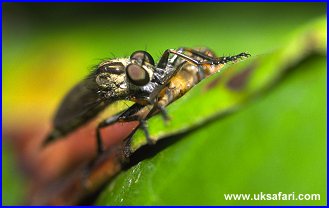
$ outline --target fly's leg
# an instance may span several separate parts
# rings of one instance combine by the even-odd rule
[[[200,57],[207,61],[206,63],[213,64],[224,64],[233,61],[235,61],[241,58],[248,57],[250,56],[250,54],[244,52],[233,56],[219,57],[210,56],[205,53],[208,53],[214,55],[214,53],[208,49],[203,49],[206,51],[202,52],[194,49],[188,48],[180,48],[180,52],[181,51],[183,52],[181,53],[188,52],[195,56]]]
[[[181,52],[184,52],[184,50],[189,52],[193,54],[192,55],[198,56],[204,59],[204,61],[200,61],[193,58],[183,53],[177,52],[176,50],[170,49],[170,53],[174,54],[186,60],[187,61],[196,65],[199,66],[210,64],[210,65],[225,64],[229,62],[235,61],[241,58],[250,56],[250,54],[244,52],[237,55],[232,56],[220,57],[211,57],[198,51],[191,49],[186,49],[186,48]]]
[[[198,68],[198,76],[201,81],[205,76],[205,73],[203,69],[203,66],[206,65],[212,65],[225,64],[229,62],[236,61],[241,58],[248,57],[251,55],[249,54],[244,52],[234,56],[220,57],[213,57],[206,54],[204,53],[215,54],[209,50],[204,52],[203,52],[188,48],[181,48],[179,49],[180,53],[174,50],[170,51],[178,56],[182,56],[182,58],[187,57],[189,57],[183,53],[186,52],[188,52],[192,54],[192,56],[197,57],[199,57],[203,59],[203,61],[198,61],[193,63],[196,64]]]
[[[157,65],[158,69],[159,68],[165,69],[169,61],[170,55],[170,54],[174,54],[188,62],[192,63],[198,67],[198,75],[201,80],[204,76],[203,67],[205,65],[212,65],[225,64],[232,61],[235,61],[241,58],[250,56],[250,54],[246,53],[241,53],[237,55],[233,56],[221,57],[212,57],[202,52],[193,49],[185,48],[181,48],[177,50],[171,49],[167,49],[163,54],[160,60]],[[179,69],[177,69],[176,71],[169,76],[164,80],[160,81],[161,84],[165,84],[177,73]],[[192,54],[194,58],[188,55],[184,54],[184,52],[188,52]],[[194,57],[198,57],[202,58],[203,60],[202,61],[198,60]],[[211,53],[210,51],[207,53]]]
[[[99,156],[105,151],[100,131],[103,128],[111,125],[117,122],[121,122],[138,121],[140,122],[138,128],[142,128],[146,136],[147,141],[150,145],[151,144],[153,143],[149,135],[146,122],[146,116],[149,112],[151,110],[148,105],[143,105],[136,103],[130,107],[125,111],[116,115],[106,119],[99,124],[96,130],[97,140],[97,155]],[[84,179],[85,182],[90,174],[90,170],[97,164],[99,157],[97,157],[88,164],[83,175]],[[127,157],[130,154],[126,153],[125,153]],[[125,152],[130,152],[126,150],[125,150]],[[127,141],[129,142],[130,137]]]
[[[167,122],[171,119],[170,118],[164,106],[158,104],[156,107],[160,112],[162,117],[165,122]]]
[[[140,126],[143,130],[146,136],[147,142],[151,142],[147,128],[145,117],[143,114],[147,114],[147,106],[136,103],[122,113],[118,115],[113,116],[104,120],[100,123],[99,122],[97,129],[96,129],[97,149],[97,153],[100,155],[103,151],[104,153],[104,146],[100,131],[101,129],[114,124],[114,123],[119,122],[139,121],[140,122]]]
[[[135,115],[143,106],[137,103],[135,104],[122,113],[111,117],[104,120],[100,123],[98,125],[96,130],[97,148],[97,153],[100,155],[105,149],[103,144],[100,130],[105,127],[112,125],[117,122],[121,122],[137,120],[136,119]]]
[[[146,138],[148,144],[152,144],[154,143],[151,138],[149,133],[148,128],[147,121],[144,119],[140,119],[142,120],[138,120],[140,121],[140,125],[139,128],[141,128],[144,132],[144,134]]]
[[[194,56],[194,57],[198,57],[208,61],[211,61],[216,59],[216,57],[215,53],[211,51],[211,50],[207,48],[203,48],[198,50],[198,49],[185,48],[183,47],[178,49],[178,52],[183,53],[187,52]]]
[[[152,143],[152,141],[149,135],[148,129],[147,127],[147,123],[145,119],[140,117],[139,115],[123,115],[123,114],[117,117],[112,117],[105,120],[98,125],[97,130],[97,152],[99,155],[105,151],[104,146],[103,144],[101,135],[100,130],[105,127],[112,125],[117,122],[123,122],[138,121],[140,122],[140,126],[139,127],[143,130],[146,137],[148,143]]]
[[[104,120],[100,123],[98,125],[96,131],[97,152],[98,154],[99,155],[104,152],[105,148],[103,143],[102,140],[101,136],[100,129],[113,124],[117,122],[120,119],[121,115],[115,115],[115,116],[108,118]]]

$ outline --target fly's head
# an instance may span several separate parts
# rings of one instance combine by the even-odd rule
[[[104,99],[125,99],[132,100],[138,102],[144,99],[147,100],[149,95],[153,90],[156,84],[152,81],[153,79],[155,66],[154,65],[154,61],[151,55],[145,51],[136,51],[128,58],[113,59],[102,63],[99,65],[96,71],[96,82],[100,90],[99,91]]]
[[[155,63],[152,57],[148,52],[144,51],[135,51],[130,57],[130,64],[126,68],[126,76],[129,89],[131,94],[126,98],[133,101],[144,105],[152,103],[154,98],[152,92],[156,91],[156,88],[159,88],[159,84],[155,81],[156,71]]]

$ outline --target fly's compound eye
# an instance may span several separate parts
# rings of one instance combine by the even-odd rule
[[[130,57],[131,60],[136,60],[142,64],[144,64],[144,62],[146,62],[154,66],[155,65],[154,61],[152,57],[148,52],[144,51],[135,51]]]
[[[150,82],[150,76],[148,72],[142,67],[140,65],[134,64],[129,64],[126,69],[127,78],[128,78],[131,83],[137,86],[143,86]]]

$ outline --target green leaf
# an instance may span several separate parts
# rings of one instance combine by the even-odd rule
[[[218,74],[201,83],[182,98],[168,107],[172,120],[169,125],[164,125],[159,115],[148,120],[152,139],[159,140],[199,126],[207,121],[233,111],[238,107],[245,106],[241,111],[224,119],[213,122],[182,136],[173,137],[177,140],[175,144],[149,159],[142,161],[116,178],[102,194],[97,203],[105,205],[134,205],[138,204],[151,205],[195,204],[208,205],[253,205],[257,204],[268,205],[325,205],[326,201],[326,157],[326,96],[326,57],[308,56],[313,53],[326,51],[326,19],[322,18],[309,24],[292,34],[283,48],[230,67],[222,74]],[[282,192],[288,194],[321,194],[321,201],[226,201],[223,194],[256,194],[261,192],[271,194]],[[253,70],[248,78],[247,83],[240,89],[228,88],[228,84],[236,74],[251,69]],[[132,137],[131,152],[135,152],[146,143],[144,134],[140,130]],[[256,96],[261,97],[250,106],[244,103]],[[206,91],[208,85],[221,77],[217,85]]]
[[[254,55],[270,52],[286,46],[300,31],[291,32],[297,28],[304,30],[301,26],[311,19],[326,14],[326,3],[277,4],[241,3],[232,4],[214,3],[194,3],[192,4],[158,4],[132,5],[109,4],[104,10],[112,12],[97,12],[97,6],[83,7],[76,5],[56,5],[37,6],[43,13],[35,13],[36,6],[30,5],[4,4],[3,63],[3,128],[9,127],[15,133],[26,134],[26,128],[30,131],[30,125],[40,129],[51,120],[51,116],[65,93],[77,82],[88,74],[90,67],[98,63],[99,59],[111,57],[113,52],[116,57],[129,55],[132,51],[146,49],[157,59],[166,48],[208,46],[220,55],[235,54],[246,50]],[[97,204],[224,204],[221,193],[225,191],[234,192],[267,190],[284,191],[289,188],[296,192],[316,192],[322,194],[321,201],[298,202],[303,203],[325,204],[326,199],[325,120],[325,82],[326,72],[313,72],[324,66],[325,60],[318,60],[319,64],[310,60],[305,71],[299,69],[276,90],[279,97],[273,97],[275,93],[263,96],[261,100],[228,117],[206,125],[180,139],[173,145],[152,158],[144,161],[126,171],[110,184],[98,200]],[[33,181],[28,175],[20,176],[25,171],[16,167],[17,158],[11,150],[12,138],[4,138],[2,155],[3,191],[3,204],[21,204],[28,193],[22,193]],[[171,105],[168,110],[174,122],[182,116],[174,111],[175,105]],[[178,103],[191,96],[195,88],[191,92],[176,103],[178,110]],[[320,36],[326,37],[326,23],[324,25]],[[295,84],[290,87],[283,87],[296,79]],[[26,157],[23,165],[28,165],[31,158]],[[290,53],[305,52],[296,48]],[[326,44],[320,44],[319,48],[325,49]],[[275,59],[267,64],[277,64]],[[241,71],[244,64],[248,64],[249,60],[241,64]],[[18,148],[24,150],[28,149],[23,142],[24,148]],[[224,95],[225,89],[221,89],[220,93]],[[23,183],[22,179],[27,179],[27,183]],[[181,117],[184,122],[190,121]],[[193,125],[189,122],[187,128]]]

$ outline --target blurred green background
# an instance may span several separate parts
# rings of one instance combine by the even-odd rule
[[[264,54],[284,46],[291,33],[310,21],[326,14],[326,3],[291,3],[287,4],[269,3],[237,3],[225,4],[221,3],[123,4],[77,4],[47,3],[43,4],[7,3],[3,5],[3,104],[3,128],[14,129],[18,126],[35,125],[49,121],[54,110],[69,88],[88,74],[90,68],[104,58],[126,56],[136,50],[145,49],[157,59],[166,48],[206,46],[212,49],[219,55],[231,55],[246,51],[254,55]],[[305,63],[303,73],[296,73],[287,80],[270,94],[236,114],[208,125],[152,158],[144,161],[121,174],[103,193],[97,203],[102,204],[199,204],[214,205],[263,204],[272,205],[279,204],[326,205],[326,69],[326,58],[317,58]],[[9,148],[5,146],[6,150],[2,152],[3,160],[3,204],[22,204],[24,184],[10,173],[15,172],[15,162]],[[321,193],[321,201],[225,201],[222,193],[276,193],[280,191],[287,193]]]

